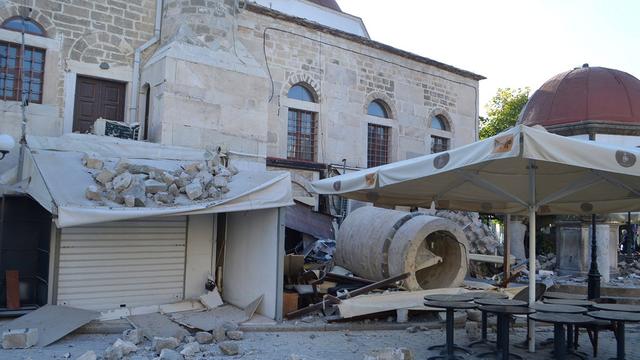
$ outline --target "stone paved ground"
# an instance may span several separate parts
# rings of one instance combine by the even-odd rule
[[[209,350],[192,359],[215,359],[286,360],[292,354],[297,354],[308,360],[342,360],[361,359],[368,351],[388,347],[405,347],[412,350],[416,359],[423,359],[436,353],[428,351],[427,347],[444,341],[444,332],[440,330],[431,330],[414,333],[398,330],[393,331],[343,331],[321,332],[255,332],[245,333],[245,339],[238,342],[244,355],[234,356],[222,356],[216,345],[207,345]],[[102,335],[90,334],[79,334],[70,336],[44,349],[12,350],[0,350],[0,359],[9,359],[13,360],[28,359],[36,360],[63,359],[65,354],[69,353],[72,360],[88,350],[94,350],[100,355],[104,349],[118,338],[117,334]],[[627,326],[627,359],[640,359],[640,348],[636,345],[640,338],[640,326]],[[615,342],[611,333],[600,333],[600,352],[597,359],[606,359],[615,355]],[[552,359],[547,346],[534,355],[521,350],[515,351],[526,359]],[[150,345],[147,341],[132,359],[153,359],[153,354],[143,348]],[[517,328],[510,333],[513,342],[524,341],[526,334],[525,329]],[[552,336],[552,327],[540,327],[538,331],[538,341]],[[463,329],[455,329],[459,344],[467,344],[469,341]],[[583,335],[580,342],[582,350],[591,350],[587,337]],[[466,359],[474,359],[477,357],[470,356]]]

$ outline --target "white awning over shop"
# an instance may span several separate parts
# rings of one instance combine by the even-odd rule
[[[204,150],[179,147],[92,135],[69,134],[58,138],[42,137],[28,137],[28,150],[25,154],[24,173],[22,177],[21,188],[55,216],[57,225],[61,228],[89,224],[156,216],[187,215],[242,211],[282,207],[293,204],[291,191],[290,176],[288,172],[264,171],[250,170],[237,163],[240,172],[232,178],[228,186],[229,190],[222,198],[192,201],[183,198],[177,199],[175,204],[140,207],[129,207],[109,201],[94,201],[86,199],[85,192],[88,186],[96,184],[89,170],[82,165],[81,159],[85,153],[94,153],[104,160],[106,167],[112,167],[123,157],[133,164],[147,165],[169,171],[178,170],[180,166],[204,160]]]

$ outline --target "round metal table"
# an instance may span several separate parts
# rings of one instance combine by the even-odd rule
[[[543,294],[543,298],[558,299],[563,299],[582,300],[587,300],[587,295],[569,293],[559,292],[546,292]]]
[[[483,305],[477,308],[484,313],[493,313],[497,315],[498,321],[498,340],[496,350],[480,354],[477,357],[483,357],[491,355],[496,356],[503,360],[507,360],[511,357],[515,357],[517,359],[522,359],[522,357],[516,354],[511,354],[509,351],[509,324],[511,315],[528,315],[536,312],[535,310],[524,306],[502,305]]]
[[[596,319],[613,321],[615,324],[615,328],[617,347],[617,355],[615,359],[620,360],[625,359],[625,322],[640,322],[640,313],[600,310],[589,312],[588,315]]]
[[[424,300],[430,301],[453,302],[469,302],[473,300],[473,296],[466,294],[435,294],[429,295],[424,296]]]
[[[564,326],[586,324],[592,320],[590,317],[582,314],[572,313],[552,313],[538,312],[529,316],[530,319],[542,322],[554,324],[554,359],[565,359],[569,355],[574,355],[583,359],[583,355],[573,352],[568,352],[567,342],[566,342]]]
[[[640,305],[622,304],[599,304],[593,304],[593,308],[600,310],[611,311],[618,311],[636,313],[640,313]]]
[[[564,313],[583,314],[588,312],[588,308],[584,307],[570,305],[556,304],[534,303],[534,308],[536,312],[553,313]]]
[[[490,297],[481,297],[474,299],[475,303],[480,305],[501,306],[525,306],[528,304],[524,301],[516,300],[506,298]],[[488,324],[488,312],[482,312],[481,319],[481,339],[477,341],[472,342],[467,346],[472,347],[478,345],[492,345],[495,341],[488,340],[487,332]],[[498,342],[500,341],[498,333]]]
[[[496,299],[508,299],[507,295],[502,293],[496,292],[482,291],[484,292],[477,292],[467,293],[472,296],[474,300],[481,299],[493,298]]]
[[[573,299],[560,299],[546,298],[542,300],[542,302],[548,304],[553,304],[566,305],[579,306],[588,307],[592,306],[596,303],[594,302],[589,300]]]
[[[428,300],[424,302],[425,306],[444,309],[446,312],[446,343],[441,345],[430,346],[427,350],[444,349],[439,356],[430,357],[426,360],[445,359],[447,360],[452,359],[458,360],[462,358],[454,354],[455,349],[471,354],[468,350],[462,347],[455,345],[454,340],[454,311],[457,309],[471,309],[476,308],[477,305],[470,302],[456,301],[438,301]]]

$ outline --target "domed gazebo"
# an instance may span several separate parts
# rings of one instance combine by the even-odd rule
[[[559,74],[546,81],[531,97],[520,114],[518,123],[530,126],[541,125],[550,132],[569,137],[632,147],[640,147],[640,80],[632,75],[622,71],[603,67],[592,67],[585,65]],[[558,216],[554,218],[556,245],[556,269],[561,275],[568,274],[586,275],[590,266],[590,229],[591,219],[585,218]],[[621,214],[598,214],[596,227],[599,259],[598,266],[605,279],[617,272],[619,228],[625,217]]]
[[[551,132],[567,136],[587,136],[592,140],[597,140],[597,134],[636,136],[640,137],[640,80],[633,76],[623,71],[601,67],[590,67],[586,64],[581,67],[556,75],[543,84],[531,97],[522,112],[518,122],[527,126],[541,125]]]

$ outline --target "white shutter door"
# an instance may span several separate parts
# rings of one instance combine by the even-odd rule
[[[61,229],[57,299],[57,304],[87,309],[103,310],[125,307],[171,303],[183,299],[187,217],[174,216],[124,221]]]

